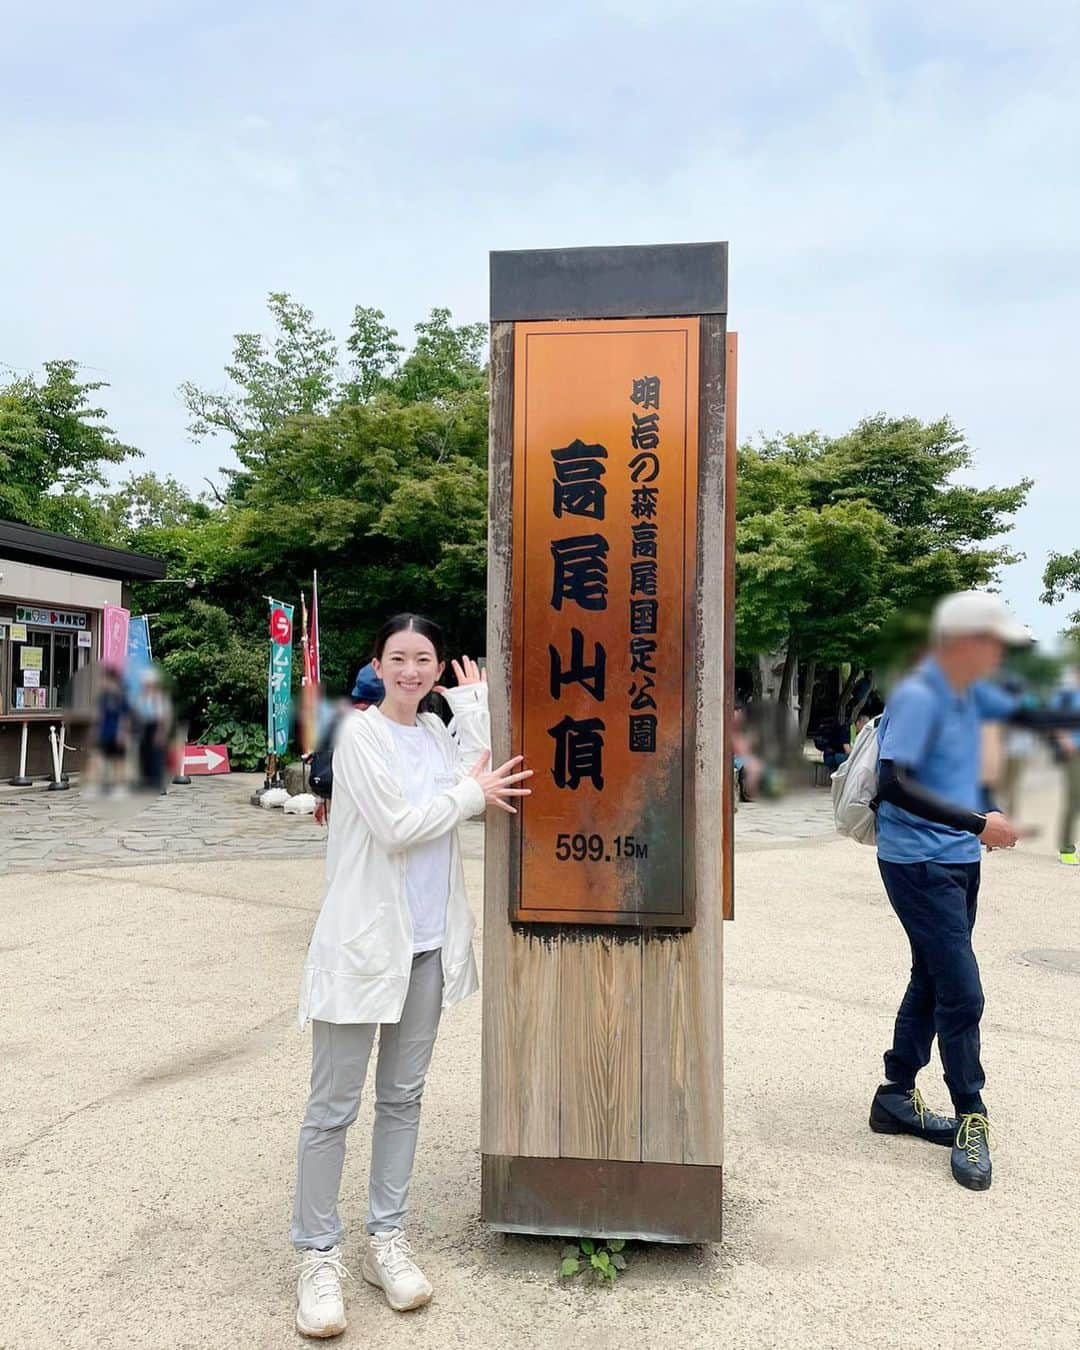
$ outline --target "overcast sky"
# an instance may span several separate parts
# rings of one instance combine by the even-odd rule
[[[218,386],[233,332],[261,328],[267,291],[288,290],[342,335],[355,303],[380,306],[404,333],[435,304],[449,305],[459,321],[486,319],[488,249],[728,239],[731,245],[731,325],[741,333],[740,432],[847,428],[867,412],[954,417],[977,450],[976,481],[1037,480],[1012,539],[1028,558],[1006,574],[1006,596],[1043,637],[1064,618],[1037,603],[1046,553],[1080,547],[1075,493],[1080,115],[1080,7],[1072,0],[1029,0],[1021,6],[958,0],[772,2],[768,0],[550,0],[541,7],[486,4],[150,0],[55,1],[45,9],[7,7],[0,50],[0,363],[22,370],[68,355],[113,385],[105,396],[116,432],[145,451],[147,465],[196,486],[227,457],[222,444],[191,445],[175,387],[183,378]]]

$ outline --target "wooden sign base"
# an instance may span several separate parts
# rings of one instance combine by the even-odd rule
[[[482,1162],[482,1220],[498,1231],[553,1236],[584,1236],[685,1244],[720,1241],[721,1233],[722,1168],[589,1159],[484,1156]]]

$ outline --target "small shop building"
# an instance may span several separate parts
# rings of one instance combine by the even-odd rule
[[[151,557],[0,520],[0,784],[18,776],[24,728],[27,742],[27,777],[48,777],[52,767],[49,728],[66,737],[65,769],[78,770],[85,761],[85,744],[89,730],[86,710],[78,708],[72,696],[78,673],[102,655],[108,615],[128,608],[128,592],[132,581],[163,579],[166,564]]]

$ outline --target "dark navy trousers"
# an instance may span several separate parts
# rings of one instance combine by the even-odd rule
[[[893,1045],[884,1058],[886,1078],[908,1088],[914,1087],[917,1073],[929,1063],[933,1038],[937,1035],[944,1076],[957,1114],[985,1110],[981,1094],[985,1081],[980,1059],[980,1021],[984,1005],[980,975],[971,940],[976,914],[981,864],[896,863],[878,859],[888,898],[909,939],[912,956],[911,977],[896,1018]]]

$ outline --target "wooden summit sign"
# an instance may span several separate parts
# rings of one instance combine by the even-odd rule
[[[520,599],[514,636],[513,699],[514,747],[537,772],[533,796],[520,818],[520,867],[512,875],[511,907],[515,920],[690,926],[693,916],[694,870],[681,842],[692,829],[694,718],[692,683],[696,525],[699,319],[517,323],[514,336],[514,592]]]
[[[515,818],[492,812],[486,824],[482,1156],[482,1218],[501,1230],[698,1242],[719,1238],[722,1171],[722,930],[731,899],[731,608],[734,444],[728,402],[735,347],[726,330],[726,244],[493,253],[492,282],[488,673],[495,758],[521,752],[535,771],[534,794]]]

